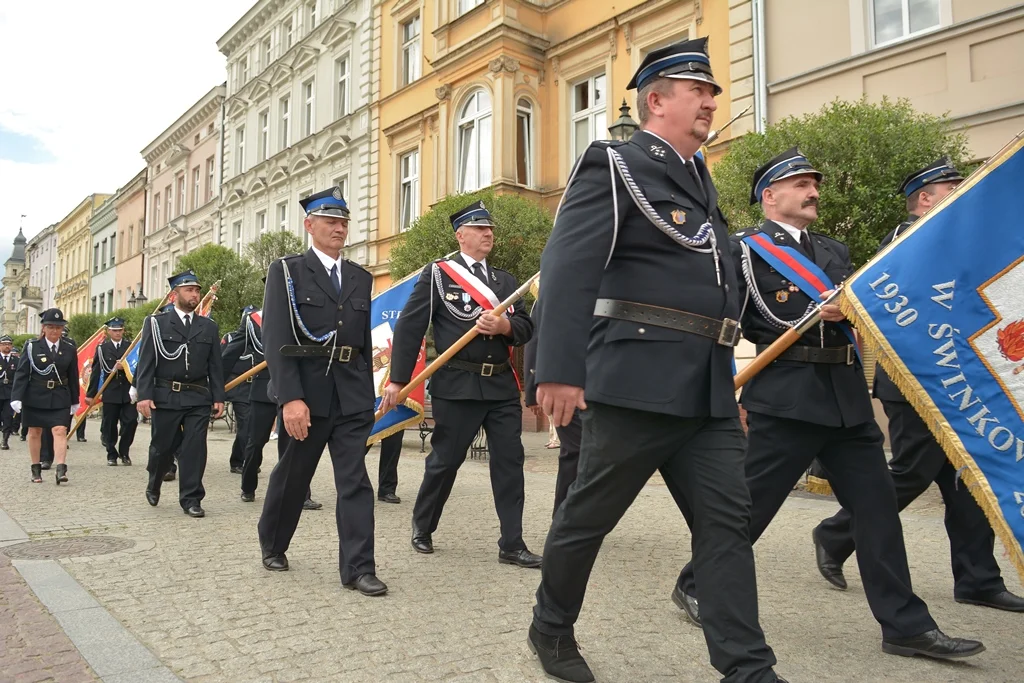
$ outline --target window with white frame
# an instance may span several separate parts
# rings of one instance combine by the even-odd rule
[[[172,220],[172,187],[169,183],[165,188],[164,194],[165,196],[165,222],[168,223]]]
[[[873,37],[873,44],[877,46],[903,38],[907,36],[939,26],[941,21],[940,0],[871,0],[871,6]]]
[[[477,89],[469,97],[460,109],[457,125],[457,143],[458,189],[464,192],[476,190],[490,185],[492,165],[492,133],[491,100],[489,95],[484,89]]]
[[[283,48],[286,52],[292,46],[294,38],[294,23],[292,18],[288,16],[282,23],[281,32],[282,30],[282,40]]]
[[[312,0],[306,4],[305,11],[308,30],[309,32],[317,26],[317,4],[316,0]]]
[[[414,219],[418,217],[419,199],[419,162],[418,149],[399,156],[399,181],[400,193],[399,230],[404,231],[410,228]]]
[[[303,128],[303,137],[307,137],[314,132],[315,100],[315,84],[313,78],[302,84],[303,108],[302,124]]]
[[[342,196],[348,204],[349,201],[348,194],[348,176],[339,176],[333,180],[333,185],[338,187]]]
[[[179,216],[184,214],[186,210],[186,180],[183,172],[176,177],[177,193],[177,215]]]
[[[207,186],[206,198],[208,202],[213,198],[215,182],[215,157],[211,156],[206,160]]]
[[[277,205],[277,213],[278,231],[288,231],[288,207],[287,202],[282,202]]]
[[[241,126],[236,129],[235,138],[235,164],[236,174],[241,174],[245,172],[245,127]]]
[[[311,239],[309,232],[305,229],[303,221],[303,233],[304,247],[308,249],[310,245]],[[309,187],[299,191],[298,194],[298,198],[302,199],[309,196],[313,193],[313,188]]]
[[[407,85],[420,78],[421,59],[420,50],[421,21],[418,14],[401,24],[402,50],[402,62],[401,85]]]
[[[279,143],[282,150],[288,147],[290,143],[291,133],[290,96],[284,96],[279,101],[279,130],[280,138]]]
[[[160,225],[161,201],[161,195],[158,191],[154,196],[153,208],[154,220],[152,225],[154,229],[153,232],[159,229]]]
[[[517,182],[528,187],[532,187],[533,151],[533,109],[532,104],[527,98],[520,98],[517,103],[516,148],[516,156]]]
[[[110,246],[109,261],[108,265],[112,267],[116,264],[116,253],[117,237],[116,233],[111,235],[110,240]]]
[[[270,134],[269,121],[269,109],[266,109],[258,114],[258,122],[260,139],[259,140],[259,147],[258,162],[265,161],[270,155],[270,147],[269,138]]]
[[[273,60],[273,49],[272,38],[270,34],[266,35],[261,42],[261,69],[265,69],[270,65]]]
[[[191,209],[194,211],[201,205],[201,170],[199,166],[195,166],[192,170],[192,200]]]
[[[472,9],[484,3],[485,0],[458,0],[457,5],[457,15],[461,16]]]
[[[240,58],[239,65],[239,87],[243,86],[249,81],[249,58],[247,53]]]
[[[158,269],[157,265],[152,265],[149,280],[149,298],[156,296],[159,285],[158,278]]]
[[[606,99],[607,95],[605,87],[606,75],[602,73],[573,84],[571,97],[572,155],[573,160],[579,157],[593,141],[606,138]]]
[[[348,56],[347,55],[336,60],[335,65],[335,118],[341,118],[348,114],[349,110],[349,85],[350,73]]]
[[[242,245],[242,221],[240,220],[235,222],[232,227],[232,241],[233,247],[236,252],[236,254],[241,255]]]
[[[257,237],[264,234],[267,229],[267,215],[266,211],[261,211],[256,213],[256,233]]]

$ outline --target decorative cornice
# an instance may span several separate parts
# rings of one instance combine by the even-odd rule
[[[490,61],[488,66],[490,71],[494,73],[499,73],[503,70],[513,73],[519,70],[520,66],[520,61],[507,55],[502,55]]]
[[[225,86],[221,85],[212,89],[198,101],[186,112],[157,138],[142,150],[142,154],[148,165],[151,165],[174,145],[184,139],[195,131],[200,123],[220,110],[225,94]],[[214,135],[220,134],[217,126]]]
[[[543,55],[550,47],[549,41],[520,29],[504,24],[497,24],[482,33],[451,49],[447,53],[436,58],[432,64],[435,73],[439,73],[451,66],[463,64],[469,55],[475,52],[481,52],[490,49],[494,43],[503,39],[509,39],[536,51],[538,63],[542,61]]]

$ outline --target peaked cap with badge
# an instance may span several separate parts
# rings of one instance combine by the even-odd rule
[[[349,219],[350,212],[340,187],[336,185],[332,188],[316,193],[300,200],[300,204],[307,216],[320,216],[342,218]]]
[[[965,179],[953,165],[949,155],[943,157],[929,165],[912,173],[906,177],[897,190],[908,198],[928,185],[938,183],[952,182],[959,183]]]
[[[815,169],[804,155],[795,146],[769,160],[754,172],[750,200],[751,205],[762,201],[763,191],[773,183],[789,177],[808,174],[814,175],[820,183],[823,178],[823,174]]]
[[[113,317],[104,323],[109,330],[123,330],[125,325],[124,319],[117,317]]]
[[[168,278],[168,282],[171,289],[174,289],[180,286],[194,285],[199,286],[200,284],[196,274],[190,269],[172,276]]]
[[[13,340],[11,336],[5,334],[1,336],[0,337],[0,343],[13,343]]]
[[[711,84],[714,88],[716,97],[723,92],[721,86],[714,80],[707,48],[708,37],[677,42],[652,51],[647,54],[634,75],[627,85],[627,89],[640,89],[656,78],[668,78],[690,80],[697,80]]]
[[[40,314],[41,324],[44,325],[53,325],[68,326],[68,321],[64,317],[62,311],[58,308],[51,308],[44,311]]]
[[[495,224],[488,210],[482,201],[478,201],[449,216],[450,221],[455,231],[464,226],[495,227]]]

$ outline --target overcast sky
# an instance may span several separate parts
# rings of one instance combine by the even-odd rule
[[[170,3],[147,0],[58,0],[42,3],[31,0],[1,0],[0,9],[0,265],[7,259],[21,219],[27,239],[66,216],[86,196],[95,192],[111,193],[128,182],[145,166],[140,151],[210,89],[226,80],[225,60],[215,43],[253,4],[256,0],[176,0]]]

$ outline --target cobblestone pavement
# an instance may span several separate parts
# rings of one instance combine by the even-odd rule
[[[271,442],[256,505],[238,501],[239,478],[227,471],[231,436],[220,423],[211,435],[205,520],[188,519],[177,506],[174,484],[166,484],[160,507],[150,508],[143,499],[149,428],[139,428],[133,467],[107,468],[94,421],[89,422],[89,444],[72,443],[69,486],[29,485],[25,444],[15,440],[11,451],[0,452],[0,504],[34,539],[86,535],[124,537],[136,542],[133,548],[112,554],[61,559],[60,563],[167,666],[189,681],[428,681],[533,683],[545,680],[524,643],[539,573],[496,563],[498,529],[485,461],[466,461],[435,537],[436,554],[420,556],[409,547],[411,506],[424,468],[418,438],[409,433],[400,468],[401,505],[376,505],[377,573],[392,589],[386,597],[370,599],[340,588],[329,463],[322,462],[313,484],[313,497],[326,503],[324,511],[304,513],[289,555],[292,571],[273,574],[262,569],[255,530],[275,442]],[[902,516],[916,588],[947,633],[983,638],[989,651],[965,663],[942,664],[882,655],[879,630],[868,610],[854,564],[847,566],[850,591],[833,591],[818,577],[809,540],[813,524],[836,509],[833,501],[793,495],[756,548],[762,624],[779,659],[778,672],[794,682],[998,682],[1022,680],[1024,616],[955,604],[940,509],[931,495]],[[690,626],[668,598],[679,568],[689,557],[689,534],[666,489],[654,480],[603,545],[576,633],[600,682],[716,681],[700,631]],[[547,434],[529,434],[524,528],[528,546],[539,553],[549,524],[556,451],[543,449]],[[998,548],[1009,586],[1019,591],[1018,579]],[[377,449],[366,460],[371,473],[377,472]]]
[[[0,553],[0,682],[33,683],[48,681],[59,683],[74,683],[96,681],[96,677],[82,656],[61,629],[56,620],[41,604],[6,556]]]

